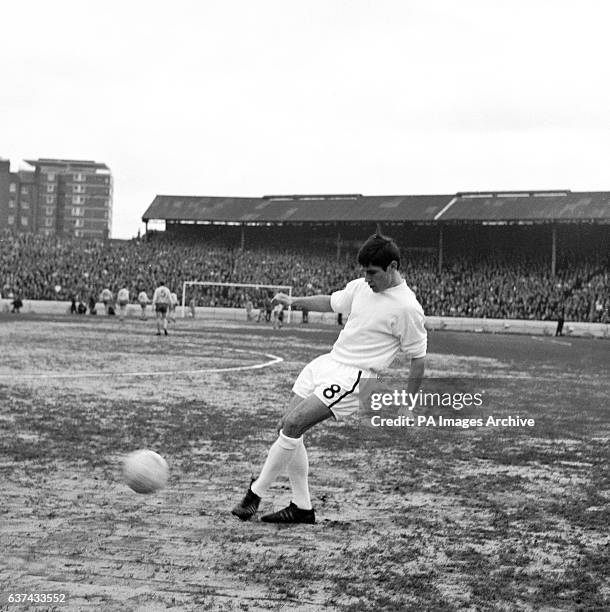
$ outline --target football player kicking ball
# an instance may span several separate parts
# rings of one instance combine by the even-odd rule
[[[279,423],[279,437],[271,447],[258,478],[253,480],[243,500],[233,508],[232,513],[245,522],[256,514],[261,500],[280,473],[287,471],[292,490],[292,500],[286,508],[261,517],[262,521],[272,523],[316,523],[308,486],[308,459],[302,435],[315,425],[330,418],[341,419],[358,411],[360,383],[369,378],[377,378],[377,372],[391,365],[400,349],[411,358],[407,392],[415,394],[420,388],[424,372],[424,360],[427,348],[427,335],[424,325],[424,312],[415,295],[400,274],[400,251],[392,239],[377,233],[366,241],[359,250],[358,261],[364,268],[364,277],[348,283],[344,289],[325,296],[293,297],[280,293],[274,297],[275,302],[312,311],[343,313],[349,317],[330,353],[316,358],[304,368],[295,381],[287,411]]]

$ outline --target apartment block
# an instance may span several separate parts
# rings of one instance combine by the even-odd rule
[[[105,164],[87,160],[41,159],[24,161],[34,169],[11,172],[9,160],[0,159],[0,228],[7,228],[18,233],[33,233],[71,237],[96,238],[109,238],[112,218],[113,185],[111,172]]]

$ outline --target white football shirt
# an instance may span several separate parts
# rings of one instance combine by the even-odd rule
[[[119,301],[123,301],[128,302],[129,300],[129,293],[128,289],[124,288],[120,289],[117,296]]]
[[[164,304],[169,305],[171,302],[171,294],[169,289],[166,286],[162,285],[155,289],[153,296],[153,301],[152,299],[153,304]]]
[[[333,293],[330,301],[333,311],[347,315],[348,320],[335,343],[330,354],[336,361],[362,369],[377,371],[387,367],[392,363],[399,351],[403,351],[412,358],[418,358],[426,355],[427,345],[427,333],[424,326],[425,318],[423,310],[414,293],[403,280],[399,285],[378,293],[373,292],[364,279],[360,278],[349,282],[344,289]]]

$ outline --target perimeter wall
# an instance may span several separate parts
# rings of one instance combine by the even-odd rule
[[[556,321],[517,320],[509,319],[486,319],[428,316],[427,327],[431,330],[442,330],[467,332],[521,334],[554,336],[556,327]],[[587,323],[566,321],[563,330],[564,336],[598,338],[610,338],[610,325],[601,323]],[[89,317],[91,315],[70,315],[70,302],[24,300],[23,313],[31,313],[51,315],[60,315]],[[196,307],[195,315],[197,319],[239,321],[246,322],[245,309]],[[309,314],[309,322],[338,326],[336,313],[313,313]],[[135,304],[129,304],[127,312],[128,318],[138,318],[141,314],[141,308]],[[292,325],[302,325],[300,311],[292,313]],[[103,304],[99,303],[96,308],[98,316],[105,317]],[[8,312],[10,302],[2,300],[1,312]],[[155,317],[150,305],[145,311],[150,321]],[[183,309],[180,305],[177,309],[177,317],[181,318]],[[185,315],[190,319],[190,312],[186,309]]]

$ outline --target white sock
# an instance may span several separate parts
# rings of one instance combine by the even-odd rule
[[[285,436],[281,430],[278,438],[269,449],[268,455],[259,476],[256,481],[252,483],[251,490],[260,497],[264,496],[268,489],[278,476],[288,465],[293,457],[298,444],[302,438],[292,438]]]
[[[287,468],[287,470],[292,489],[292,500],[300,509],[308,510],[312,509],[310,495],[308,485],[308,473],[309,469],[308,456],[302,438],[295,450],[293,457]]]

